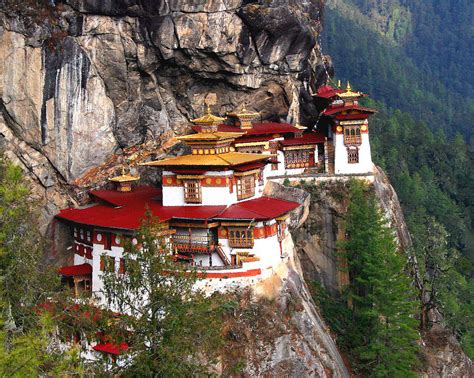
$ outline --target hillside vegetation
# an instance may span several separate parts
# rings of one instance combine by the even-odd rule
[[[372,97],[392,107],[408,112],[418,121],[423,121],[432,129],[443,129],[448,136],[452,137],[459,130],[471,145],[474,141],[471,132],[474,115],[474,63],[473,32],[471,21],[474,14],[474,3],[466,0],[460,1],[451,0],[440,2],[431,0],[427,1],[371,0],[329,0],[324,21],[323,46],[325,52],[332,56],[338,78],[351,81],[356,88],[370,93]]]
[[[440,309],[446,321],[454,330],[468,354],[474,357],[474,296],[473,292],[474,282],[474,161],[472,132],[474,113],[474,52],[472,20],[474,12],[474,3],[467,0],[425,1],[385,0],[329,0],[325,15],[324,50],[332,56],[338,80],[350,80],[354,87],[370,94],[376,101],[367,100],[365,104],[377,108],[380,112],[371,119],[371,141],[374,161],[386,171],[399,196],[413,240],[422,273],[429,305]]]

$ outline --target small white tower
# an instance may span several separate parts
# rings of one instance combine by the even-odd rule
[[[373,173],[374,169],[371,156],[371,150],[369,138],[369,129],[368,120],[369,116],[375,113],[375,110],[360,106],[358,101],[360,97],[365,96],[365,94],[358,92],[353,92],[349,82],[345,90],[337,89],[333,89],[329,95],[331,101],[327,107],[323,112],[323,115],[331,118],[331,130],[334,155],[334,174],[362,174]]]

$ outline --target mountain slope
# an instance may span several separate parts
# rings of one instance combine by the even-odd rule
[[[473,89],[474,65],[474,50],[472,42],[473,31],[466,18],[473,10],[473,5],[467,1],[455,6],[453,1],[448,11],[429,2],[405,2],[396,0],[382,1],[330,0],[327,4],[324,23],[323,43],[324,51],[332,56],[338,78],[352,81],[358,89],[370,92],[374,98],[385,103],[389,106],[409,112],[419,121],[426,122],[431,129],[441,128],[451,137],[457,131],[461,132],[470,143],[474,143],[471,131],[474,114],[474,96]]]

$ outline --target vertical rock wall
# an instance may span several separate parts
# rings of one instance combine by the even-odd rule
[[[151,149],[160,153],[162,145],[174,135],[188,132],[188,120],[204,112],[203,101],[208,92],[217,92],[218,101],[214,111],[222,114],[243,105],[261,111],[262,117],[311,124],[316,116],[309,93],[325,80],[326,73],[317,39],[320,34],[321,0],[301,1],[290,0],[254,1],[230,0],[200,1],[163,0],[155,1],[124,1],[65,0],[53,8],[29,9],[27,3],[14,9],[4,9],[0,14],[0,130],[3,150],[26,168],[38,198],[52,211],[75,200],[85,186],[104,185],[106,176],[113,173],[113,162],[130,163],[124,156],[131,149],[139,156],[147,156]],[[38,155],[34,160],[25,157],[31,149]]]

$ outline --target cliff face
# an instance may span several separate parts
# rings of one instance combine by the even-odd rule
[[[345,238],[344,219],[349,203],[349,188],[346,182],[337,181],[330,183],[321,183],[308,187],[311,197],[309,201],[309,215],[301,227],[294,229],[292,233],[302,274],[307,282],[318,281],[330,292],[334,294],[338,292],[341,282],[346,283],[347,278],[339,273],[337,258],[337,242]],[[435,310],[429,314],[431,327],[422,333],[420,342],[421,348],[420,358],[422,363],[420,375],[424,377],[471,377],[474,373],[474,367],[471,361],[463,351],[452,332],[443,325],[442,316]],[[377,169],[373,186],[374,193],[388,221],[396,232],[397,240],[401,249],[406,255],[409,272],[418,291],[422,293],[422,282],[416,259],[412,250],[412,242],[397,195],[385,174],[381,169]],[[424,300],[420,294],[420,301]]]
[[[124,1],[65,0],[52,8],[46,5],[41,9],[30,9],[27,1],[20,5],[10,0],[0,14],[0,130],[3,150],[28,171],[38,197],[44,204],[49,216],[75,198],[81,188],[102,184],[119,164],[130,164],[147,156],[151,152],[161,152],[165,142],[175,135],[187,132],[189,119],[202,114],[204,97],[211,91],[217,94],[216,112],[224,113],[243,105],[261,112],[263,118],[271,117],[294,122],[309,123],[316,117],[309,93],[309,87],[315,88],[327,75],[317,40],[320,30],[321,0],[296,1],[292,0],[253,1],[231,0],[205,1],[164,0],[156,1]]]

